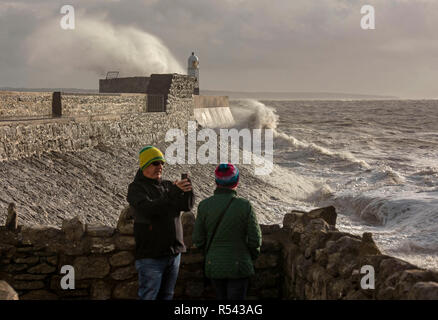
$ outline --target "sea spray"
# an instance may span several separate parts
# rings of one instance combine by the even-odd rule
[[[75,30],[66,31],[59,27],[59,19],[52,20],[36,29],[27,39],[25,45],[27,49],[27,62],[34,68],[41,69],[46,72],[46,78],[61,79],[66,77],[73,78],[77,74],[78,79],[80,74],[84,75],[84,71],[94,76],[104,76],[107,71],[121,71],[121,74],[130,76],[139,75],[148,75],[152,73],[185,73],[184,70],[160,39],[135,27],[115,26],[98,17],[83,16],[77,19]]]
[[[269,128],[274,130],[274,137],[285,141],[294,147],[301,149],[306,149],[318,153],[334,157],[359,165],[365,169],[369,169],[371,167],[365,160],[355,158],[349,151],[335,152],[311,142],[304,142],[277,129],[278,125],[279,117],[276,113],[274,108],[269,107],[259,101],[250,99],[232,101],[231,107],[233,115],[237,123],[237,127],[245,127],[253,129],[262,128]]]

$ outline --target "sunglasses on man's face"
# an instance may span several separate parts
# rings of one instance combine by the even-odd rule
[[[162,161],[155,161],[151,163],[153,166],[163,165],[164,167],[164,162]]]

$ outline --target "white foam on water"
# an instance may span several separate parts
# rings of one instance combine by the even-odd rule
[[[307,189],[305,202],[312,206],[334,205],[338,213],[338,229],[354,233],[372,232],[379,247],[384,253],[393,255],[425,268],[438,270],[438,120],[438,101],[305,101],[275,101],[262,103],[254,100],[241,100],[230,104],[233,114],[242,126],[269,127],[275,130],[274,158],[279,166],[301,177],[300,185],[306,181],[314,181],[313,191]],[[279,174],[269,177],[285,185],[295,183],[279,170]],[[282,186],[287,193],[291,190],[286,186]]]
[[[251,99],[235,100],[230,106],[238,127],[254,128],[258,128],[262,129],[266,128],[270,129],[274,129],[274,138],[281,139],[287,141],[289,145],[295,148],[307,150],[318,154],[322,154],[353,163],[358,164],[364,168],[370,168],[369,164],[363,160],[355,158],[350,152],[345,151],[339,152],[335,152],[311,142],[300,141],[293,136],[278,130],[278,125],[279,117],[273,108],[267,106],[259,101]]]

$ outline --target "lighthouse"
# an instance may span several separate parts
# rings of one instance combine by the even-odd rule
[[[199,95],[199,59],[192,51],[192,55],[188,58],[188,75],[196,78],[195,88],[194,89],[194,93],[195,95]]]

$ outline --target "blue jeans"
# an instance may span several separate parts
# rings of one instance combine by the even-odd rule
[[[135,261],[135,265],[138,272],[139,287],[138,292],[139,298],[142,300],[173,300],[174,289],[178,275],[181,254],[180,254],[157,258],[146,258]]]
[[[216,294],[218,300],[244,300],[246,296],[248,286],[249,278],[243,278],[241,279],[212,279],[212,283],[214,288],[215,288]]]

